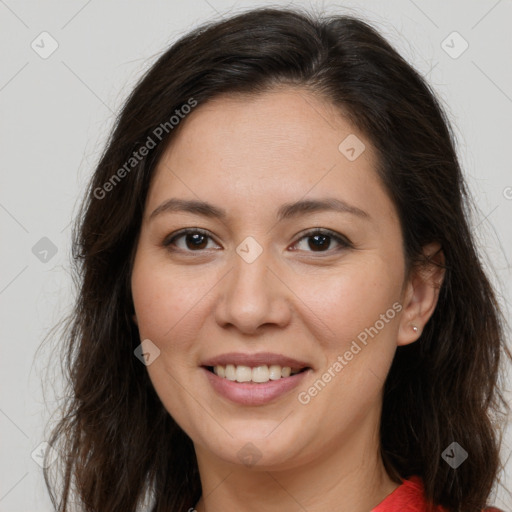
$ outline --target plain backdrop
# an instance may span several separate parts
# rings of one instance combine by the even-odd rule
[[[411,64],[429,79],[445,107],[456,132],[460,159],[479,210],[473,224],[481,252],[508,318],[510,318],[512,179],[510,155],[512,128],[512,38],[511,34],[512,4],[511,0],[429,1],[419,0],[275,3],[226,0],[149,1],[119,0],[28,1],[0,0],[0,141],[1,153],[0,220],[1,232],[0,317],[2,353],[0,360],[0,431],[1,435],[0,512],[42,512],[52,510],[38,461],[46,446],[48,421],[55,408],[62,385],[58,372],[61,351],[37,350],[50,328],[69,311],[74,299],[70,272],[70,223],[120,107],[136,81],[175,39],[200,23],[258,6],[299,5],[329,12],[359,15],[378,28]],[[506,511],[512,510],[512,496],[505,491],[512,488],[511,431],[509,427],[503,447],[503,485],[496,490],[495,504]]]

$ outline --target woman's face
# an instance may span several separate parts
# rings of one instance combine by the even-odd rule
[[[401,231],[395,208],[376,175],[375,153],[369,141],[342,118],[338,112],[307,91],[285,88],[251,97],[224,96],[197,107],[189,116],[158,164],[148,195],[132,276],[132,291],[140,337],[149,356],[147,370],[163,405],[194,442],[197,454],[239,464],[256,464],[264,468],[287,468],[333,454],[340,446],[367,446],[370,436],[376,436],[381,404],[381,391],[398,343],[407,341],[401,338],[406,290]],[[287,378],[288,368],[305,371]],[[214,375],[207,366],[222,365]]]

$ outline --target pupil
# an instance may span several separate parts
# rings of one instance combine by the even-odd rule
[[[329,235],[315,235],[309,237],[309,247],[314,251],[318,251],[323,249],[328,248],[330,239]],[[200,249],[206,247],[206,236],[199,233],[191,234],[186,236],[187,247],[190,249]]]
[[[309,246],[313,251],[318,251],[319,249],[326,248],[329,246],[329,238],[331,238],[327,235],[315,235],[310,237],[310,241]],[[314,241],[312,245],[311,240],[315,240]]]
[[[187,247],[190,249],[197,249],[204,248],[205,244],[206,236],[202,234],[198,233],[194,233],[196,234],[189,234],[186,238],[187,243]]]

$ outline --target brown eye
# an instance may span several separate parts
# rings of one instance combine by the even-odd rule
[[[331,252],[345,248],[352,247],[351,243],[344,237],[328,230],[314,230],[307,233],[299,239],[294,246],[296,250],[300,250],[308,252]]]
[[[185,243],[187,247],[192,250],[201,249],[205,248],[208,240],[206,236],[200,233],[193,234],[185,234]]]
[[[170,250],[180,250],[186,252],[196,252],[211,248],[208,244],[210,242],[214,243],[210,235],[206,232],[196,229],[190,229],[186,230],[183,230],[167,238],[162,244]]]
[[[308,247],[313,251],[321,251],[329,248],[331,241],[331,237],[327,235],[316,235],[308,237]]]

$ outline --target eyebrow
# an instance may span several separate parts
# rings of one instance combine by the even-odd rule
[[[342,213],[348,213],[364,219],[369,219],[370,215],[365,211],[349,204],[342,200],[335,198],[325,198],[321,199],[300,200],[296,202],[283,204],[279,209],[277,213],[278,220],[283,220],[310,213],[325,211],[334,211]],[[223,220],[227,218],[227,211],[204,201],[172,198],[165,201],[152,212],[149,218],[151,220],[164,213],[173,212],[186,212],[211,218],[218,218]]]

